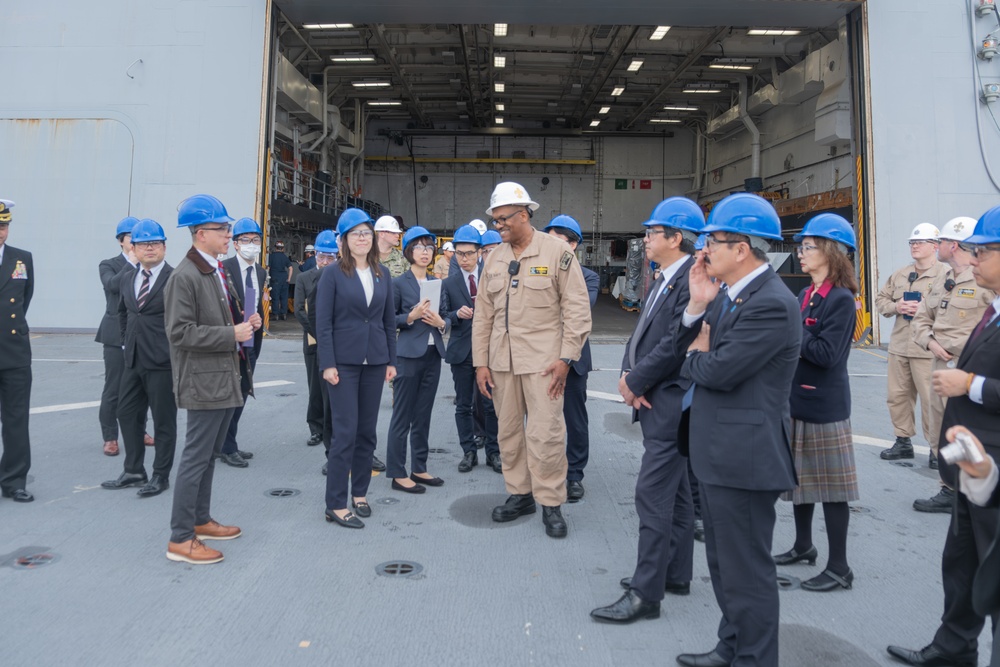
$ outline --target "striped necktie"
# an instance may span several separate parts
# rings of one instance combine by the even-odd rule
[[[152,274],[151,270],[144,269],[141,271],[143,278],[137,297],[137,305],[140,310],[143,308],[149,296],[150,288],[150,279]]]

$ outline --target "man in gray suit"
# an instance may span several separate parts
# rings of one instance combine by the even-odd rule
[[[171,275],[165,286],[165,320],[177,407],[187,409],[187,427],[184,446],[175,481],[168,559],[193,564],[219,563],[223,553],[205,546],[202,539],[228,540],[241,536],[239,527],[221,525],[212,518],[210,509],[214,466],[213,454],[220,454],[234,410],[243,405],[238,345],[250,339],[263,322],[256,312],[246,322],[241,322],[237,291],[216,257],[226,254],[232,234],[230,224],[233,220],[219,200],[209,195],[195,195],[181,202],[178,208],[178,227],[190,228],[193,246]]]
[[[700,484],[708,563],[715,595],[722,612],[716,648],[707,653],[678,655],[677,662],[688,667],[778,666],[779,605],[775,566],[771,553],[776,501],[780,493],[797,485],[790,447],[789,391],[800,354],[801,337],[800,312],[796,299],[771,268],[766,254],[770,240],[781,240],[781,222],[771,204],[756,195],[741,193],[724,198],[712,211],[705,227],[706,253],[689,272],[690,302],[682,317],[683,328],[701,329],[681,369],[681,377],[692,380],[689,435],[691,463]],[[712,278],[729,286],[726,292]]]

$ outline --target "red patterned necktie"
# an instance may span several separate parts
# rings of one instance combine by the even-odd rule
[[[996,310],[992,304],[991,304],[985,312],[983,318],[977,326],[970,337],[969,342],[973,341],[980,335],[996,314]]]
[[[477,289],[475,281],[473,274],[469,274],[469,289],[470,295],[474,304],[476,299],[477,293]]]

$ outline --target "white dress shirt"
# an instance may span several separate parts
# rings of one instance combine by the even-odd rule
[[[219,267],[221,263],[217,258],[204,252],[199,249],[195,248],[199,254],[203,257],[208,264],[213,267]],[[228,298],[229,291],[221,268],[216,268],[216,274],[220,281],[223,293]]]
[[[246,273],[248,268],[252,268],[251,275],[251,280],[254,291],[256,302],[254,305],[254,311],[256,312],[260,305],[262,295],[256,271],[256,263],[251,264],[246,262],[241,255],[236,254],[240,268],[240,275],[238,278],[245,291],[246,279]]]
[[[148,270],[152,272],[149,281],[149,290],[152,291],[154,285],[166,262],[162,261],[159,264]],[[144,277],[142,273],[144,269],[140,263],[134,281],[134,292],[137,299],[138,299],[139,293]]]
[[[735,302],[741,291],[753,280],[767,271],[772,269],[769,263],[765,263],[755,269],[732,285],[728,287],[727,294],[731,302]],[[696,322],[703,317],[704,312],[697,314],[690,314],[686,309],[682,317],[684,326],[689,328]]]

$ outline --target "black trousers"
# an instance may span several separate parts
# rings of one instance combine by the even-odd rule
[[[315,344],[304,349],[304,358],[307,374],[308,392],[309,390],[306,418],[307,424],[311,435],[323,433],[324,400],[321,385],[323,381],[319,371]]]
[[[687,458],[680,454],[676,441],[657,438],[656,428],[644,428],[644,452],[635,491],[635,502],[640,524],[637,562],[631,586],[643,600],[658,601],[663,599],[665,583],[686,583],[691,581],[693,572],[694,516],[687,470]],[[651,421],[648,410],[643,410],[639,417]]]
[[[145,474],[144,460],[145,450],[144,440],[147,409],[151,409],[154,425],[155,451],[152,474],[168,477],[173,465],[177,432],[177,410],[173,392],[171,370],[148,370],[137,367],[124,367],[122,374],[120,398],[118,405],[118,421],[124,443],[125,453],[124,472],[134,474]]]
[[[942,557],[942,577],[944,592],[944,611],[941,625],[935,635],[933,643],[940,647],[945,653],[957,656],[976,652],[978,648],[978,638],[985,623],[984,617],[978,615],[973,608],[972,601],[973,580],[977,569],[997,533],[1000,510],[980,507],[970,503],[964,495],[959,492],[956,502],[956,506],[947,535]],[[993,629],[997,630],[997,619],[993,618]],[[995,645],[994,652],[1000,650]]]
[[[194,538],[194,527],[212,520],[210,509],[215,462],[213,455],[220,450],[235,408],[214,410],[188,410],[186,438],[175,481],[171,522],[171,541],[177,543],[184,542]]]
[[[350,365],[344,364],[337,367],[339,378],[338,385],[328,385],[327,389],[332,417],[333,431],[328,458],[328,469],[326,495],[326,508],[332,510],[348,508],[348,485],[352,497],[365,497],[370,483],[372,460],[377,442],[377,422],[382,391],[385,381],[386,365]]]
[[[715,650],[734,667],[753,665],[778,667],[779,602],[775,563],[771,555],[776,503],[779,491],[755,491],[707,484],[702,480],[701,485],[703,515],[705,522],[706,554],[715,596],[722,613],[718,634],[719,641]]]
[[[117,419],[121,377],[124,366],[124,353],[121,346],[103,345],[103,353],[105,373],[104,384],[99,411],[99,420],[104,441],[117,441],[119,436],[119,427]]]
[[[486,455],[499,454],[499,447],[497,437],[497,419],[492,400],[481,395],[475,383],[475,372],[470,357],[463,362],[451,365],[451,369],[456,397],[455,420],[460,443],[464,453],[473,453],[477,450],[474,438],[477,434],[474,415],[476,398],[482,398],[482,409],[485,423],[483,433],[486,439],[485,448]]]
[[[249,395],[248,386],[245,386],[243,393],[243,405],[235,409],[227,431],[226,438],[220,453],[231,454],[238,450],[238,445],[236,440],[238,432],[239,424],[247,399]],[[257,358],[255,347],[244,348],[250,364],[251,374],[255,369]]]
[[[289,293],[289,283],[283,280],[279,282],[274,280],[272,276],[272,281],[271,288],[272,306],[274,314],[283,318],[289,313],[288,301]]]
[[[567,481],[582,481],[589,456],[589,420],[586,407],[588,374],[579,375],[575,370],[570,369],[566,381],[563,411],[567,434],[567,458],[568,464]]]
[[[427,473],[428,442],[432,411],[441,371],[441,357],[435,346],[429,344],[423,356],[417,358],[397,357],[397,375],[393,382],[394,399],[392,416],[389,427],[387,445],[386,474],[391,479],[407,477],[406,468],[407,441],[409,441],[411,473]]]
[[[29,411],[32,376],[31,366],[19,368],[0,370],[0,436],[3,446],[3,453],[0,457],[0,489],[9,492],[20,489],[25,489],[27,475],[30,467]]]

